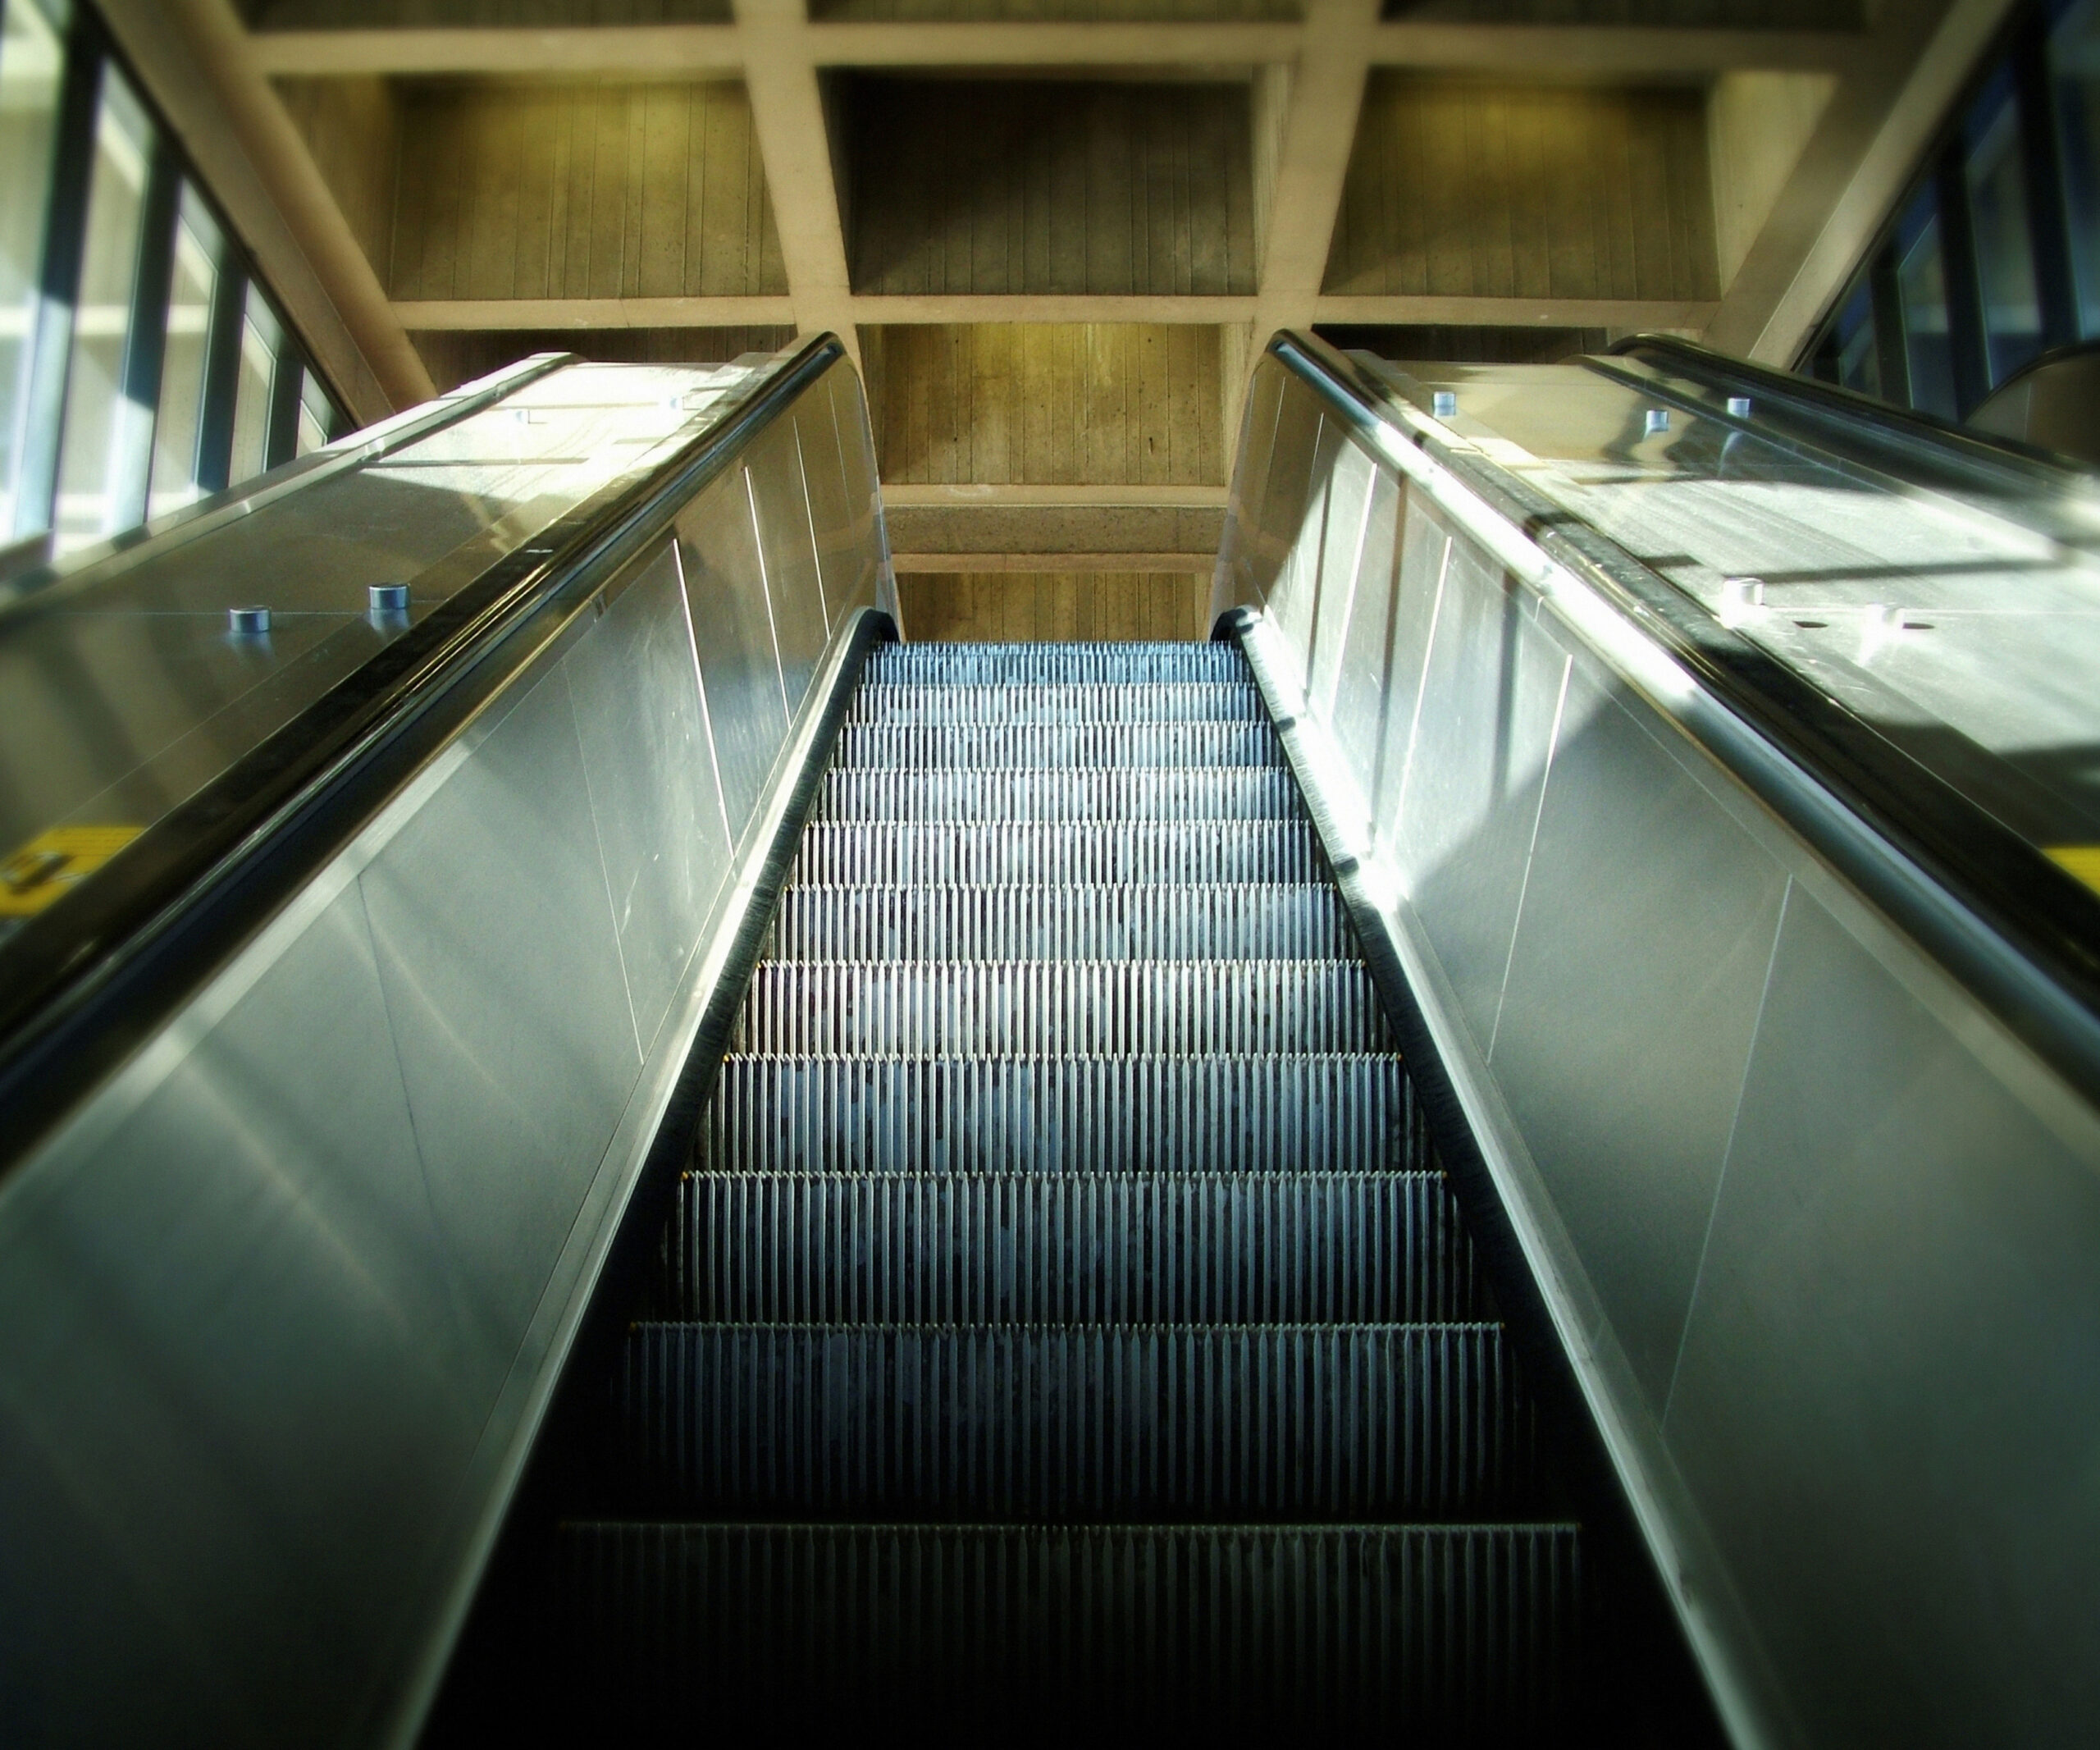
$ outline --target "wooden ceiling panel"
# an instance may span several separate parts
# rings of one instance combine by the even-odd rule
[[[769,295],[788,290],[782,254],[744,90],[731,81],[682,83],[487,85],[436,81],[409,87],[401,103],[401,162],[386,277],[395,300],[619,299]]]
[[[1695,301],[1719,296],[1704,92],[1678,85],[1632,89],[1557,85],[1511,86],[1384,71],[1373,76],[1365,95],[1323,288],[1334,295]]]
[[[853,288],[856,295],[1247,295],[1255,287],[1249,101],[1246,85],[856,78],[838,87],[835,110],[847,134],[845,200]]]
[[[1220,336],[1217,328],[1194,325],[1035,323],[865,327],[861,336],[881,476],[885,482],[1045,485],[1113,483],[1174,487],[1224,484]]]

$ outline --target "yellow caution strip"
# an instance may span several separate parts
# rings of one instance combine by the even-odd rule
[[[66,826],[44,831],[0,864],[0,918],[34,916],[49,907],[139,836],[144,829],[135,825]]]
[[[2045,853],[2061,868],[2089,887],[2100,890],[2100,846],[2084,845],[2046,848]]]

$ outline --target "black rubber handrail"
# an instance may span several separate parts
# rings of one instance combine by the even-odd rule
[[[1956,788],[1900,752],[1866,724],[1785,665],[1732,630],[1600,532],[1477,452],[1451,447],[1392,417],[1399,391],[1315,337],[1283,332],[1268,350],[1348,423],[1422,449],[1554,560],[1598,590],[1637,628],[1699,681],[1717,708],[1699,721],[1674,713],[1681,726],[2089,1099],[2100,1104],[2100,898]]]
[[[596,587],[668,528],[680,509],[845,353],[835,336],[817,336],[743,391],[741,404],[640,478],[616,480],[504,557],[148,830],[58,905],[35,918],[0,952],[0,1172],[11,1169],[40,1135],[162,1025],[176,1007],[286,904],[336,852],[589,601]]]
[[[2091,473],[2048,450],[2011,439],[1974,431],[1926,411],[1898,407],[1847,388],[1746,361],[1675,336],[1639,334],[1609,346],[1606,357],[1630,359],[1685,374],[1727,394],[1744,394],[1763,410],[1742,428],[1762,432],[1774,408],[1791,414],[1796,432],[1837,440],[1868,455],[1874,464],[1919,484],[1947,487],[2001,500],[2010,495],[2026,502],[2039,493],[2045,502],[2074,496],[2090,498]],[[1720,407],[1701,411],[1723,422],[1730,418]],[[1582,360],[1595,369],[1605,360]]]

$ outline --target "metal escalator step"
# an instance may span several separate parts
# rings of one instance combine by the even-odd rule
[[[1131,723],[1058,724],[934,726],[847,724],[842,729],[833,760],[835,770],[938,771],[1040,769],[1101,770],[1157,767],[1194,769],[1281,767],[1285,764],[1281,739],[1267,723]]]
[[[1294,779],[1285,768],[1219,767],[1200,770],[1153,767],[1118,770],[977,770],[907,773],[833,769],[826,773],[815,815],[819,820],[903,822],[1059,822],[1152,821],[1182,824],[1185,831],[1211,820],[1297,820],[1305,816]]]
[[[727,1058],[702,1122],[695,1158],[697,1170],[757,1172],[1359,1172],[1420,1165],[1427,1145],[1408,1081],[1397,1056],[1370,1054],[1287,1057],[1052,1058]]]
[[[1436,1734],[1435,1742],[1551,1741],[1573,1702],[1579,1551],[1577,1528],[1564,1523],[1461,1526],[970,1526],[593,1523],[563,1526],[556,1556],[570,1641],[584,1665],[595,1717],[689,1731],[696,1708],[726,1724],[821,1723],[865,1732],[874,1720],[909,1721],[914,1732],[994,1732],[1002,1742],[1059,1728],[1104,1730],[1116,1740],[1201,1726],[1290,1734],[1340,1730],[1363,1741],[1398,1732]]]
[[[1423,1519],[1509,1516],[1534,1507],[1535,1458],[1528,1405],[1519,1405],[1500,1326],[1073,1327],[723,1326],[645,1323],[630,1330],[617,1389],[637,1505],[696,1517],[1144,1521]]]
[[[666,1245],[662,1308],[669,1318],[737,1323],[1319,1323],[1463,1321],[1481,1316],[1471,1245],[1442,1173],[1419,1170],[1367,1174],[1157,1174],[783,1175],[688,1173],[681,1178]]]
[[[783,962],[858,961],[979,962],[1025,960],[1162,962],[1344,959],[1356,957],[1356,945],[1340,894],[1330,884],[1306,882],[1130,887],[1116,884],[924,886],[909,889],[791,885],[782,894],[769,943],[768,957]]]
[[[924,644],[879,647],[869,655],[864,671],[866,682],[997,685],[1058,683],[1097,684],[1151,684],[1249,679],[1249,671],[1237,647],[1226,643],[1131,643],[1077,644]]]
[[[1015,683],[995,685],[865,681],[848,703],[847,724],[931,726],[1199,723],[1269,724],[1268,714],[1255,684],[1244,679],[1145,684]]]
[[[1039,961],[1014,962],[765,962],[757,966],[730,1039],[731,1050],[767,1055],[1028,1056],[1148,1056],[1364,1052],[1392,1049],[1373,980],[1361,962],[1258,961],[1104,962]]]
[[[1258,821],[1210,821],[1186,825],[1152,821],[1028,823],[861,823],[814,820],[805,830],[791,882],[794,884],[872,885],[903,888],[946,884],[1174,884],[1304,881],[1325,879],[1326,866],[1310,820],[1299,818]]]

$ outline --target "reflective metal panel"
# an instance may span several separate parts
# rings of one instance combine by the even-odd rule
[[[1666,1425],[1672,1447],[1732,1560],[1732,1572],[1791,1686],[1806,1736],[1822,1743],[2066,1744],[2089,1741],[2100,1696],[2100,1495],[2093,1487],[2100,1427],[2094,1363],[2100,1352],[2100,1140],[2092,1119],[1993,1076],[1932,978],[1908,987],[1798,886],[1791,897]]]
[[[1312,647],[1322,586],[1333,573],[1343,572],[1347,562],[1331,565],[1327,556],[1331,546],[1352,548],[1360,525],[1351,526],[1346,501],[1337,509],[1333,501],[1335,465],[1349,448],[1338,424],[1328,420],[1319,426],[1309,459],[1312,487],[1301,510],[1287,555],[1269,595],[1267,610],[1297,651],[1309,653]],[[1345,593],[1349,579],[1344,575],[1339,579]]]
[[[567,674],[559,669],[538,683],[395,836],[362,876],[401,1063],[441,1234],[495,1384],[508,1365],[641,1063],[597,844]]]
[[[426,1552],[488,1406],[482,1382],[461,1352],[461,1312],[445,1277],[361,898],[354,887],[253,957],[271,963],[192,1049],[167,1042],[153,1050],[0,1204],[0,1715],[10,1742],[53,1743],[287,1742],[363,1711],[404,1605],[430,1587]],[[83,1683],[82,1648],[122,1648],[105,1682]]]
[[[701,711],[695,656],[674,547],[668,541],[613,601],[606,615],[566,658],[599,846],[606,874],[637,1035],[646,1053],[725,879],[730,854]]]
[[[1307,657],[1308,697],[1316,711],[1331,717],[1368,532],[1376,468],[1371,457],[1352,442],[1340,441],[1330,473],[1325,527],[1318,560],[1317,594]]]
[[[1770,961],[1786,875],[1629,709],[1612,699],[1586,662],[1577,666],[1545,791],[1491,1064],[1655,1416],[1667,1396]]]
[[[1386,712],[1399,702],[1386,683],[1404,596],[1395,570],[1400,555],[1400,491],[1390,470],[1372,470],[1363,539],[1351,593],[1360,600],[1353,610],[1340,651],[1330,718],[1347,752],[1361,770],[1373,772],[1387,731]],[[1366,798],[1376,797],[1375,776]]]
[[[877,462],[864,391],[858,376],[848,368],[831,370],[825,381],[831,402],[836,444],[839,453],[853,546],[861,557],[852,573],[856,579],[848,601],[859,602],[862,589],[872,592],[872,604],[894,615],[897,609],[881,507]]]
[[[1395,595],[1385,610],[1390,633],[1385,652],[1385,688],[1380,701],[1375,742],[1370,729],[1343,726],[1374,811],[1380,847],[1399,861],[1403,802],[1419,718],[1424,682],[1453,540],[1452,532],[1428,503],[1409,487],[1398,488],[1396,540],[1400,550],[1390,585]]]
[[[1408,774],[1397,813],[1399,860],[1468,1024],[1484,1053],[1491,1046],[1568,659],[1526,616],[1522,593],[1475,549],[1461,545],[1450,551],[1426,669]]]
[[[824,391],[806,397],[796,408],[793,423],[815,539],[827,627],[835,627],[864,595],[872,601],[873,573],[867,566],[865,552],[854,526],[853,509],[849,501],[840,433],[834,419],[835,395],[828,384]]]
[[[800,706],[827,639],[827,617],[800,450],[792,423],[783,420],[753,445],[745,470],[765,571],[787,712],[792,715]]]
[[[785,733],[787,717],[773,622],[757,549],[750,498],[741,468],[716,481],[678,521],[678,535],[717,770],[732,834],[740,837]]]

